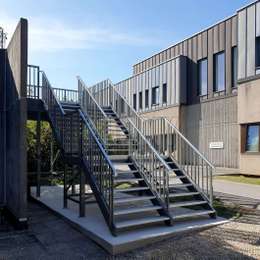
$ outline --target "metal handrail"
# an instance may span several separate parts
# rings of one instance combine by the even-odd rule
[[[127,125],[129,132],[129,154],[138,167],[150,186],[152,191],[156,193],[158,199],[162,202],[164,207],[168,210],[169,206],[169,175],[174,172],[161,157],[160,155],[151,144],[144,135],[135,125],[129,118],[127,121]]]
[[[184,135],[171,123],[165,117],[161,117],[144,120],[142,132],[160,154],[172,159],[192,181],[195,186],[201,191],[206,199],[207,199],[211,205],[213,201],[213,194],[212,177],[215,167],[208,161],[206,157],[199,152],[197,148],[192,145]]]
[[[67,89],[61,88],[53,88],[53,90],[56,96],[60,102],[69,103],[78,103],[79,101],[78,95],[78,91],[76,90]]]

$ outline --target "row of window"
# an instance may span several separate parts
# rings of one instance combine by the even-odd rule
[[[223,91],[225,90],[225,52],[222,52],[215,54],[213,58],[213,90],[214,92]],[[199,61],[198,62],[198,95],[207,95],[208,93],[208,63],[207,59],[203,59]],[[233,47],[232,50],[232,88],[236,88],[237,74],[237,67],[238,63],[237,52],[237,47]]]
[[[216,92],[225,90],[225,52],[221,52],[214,55],[213,60],[213,91]],[[203,59],[198,62],[198,95],[207,95],[208,91],[208,63],[207,59]],[[237,82],[238,59],[238,51],[235,45],[232,49],[231,57],[232,61],[231,66],[232,66],[231,70],[232,76],[232,88],[236,88]],[[256,37],[256,53],[255,58],[256,74],[260,74],[260,37]]]
[[[160,101],[160,90],[159,86],[157,86],[152,88],[151,103],[152,107],[153,106],[159,105]],[[162,100],[163,104],[166,104],[167,102],[167,83],[164,83],[162,87]],[[145,108],[149,108],[149,89],[146,89],[145,92]],[[143,94],[141,90],[139,93],[139,109],[143,109]],[[133,106],[136,111],[137,108],[137,94],[133,94]]]

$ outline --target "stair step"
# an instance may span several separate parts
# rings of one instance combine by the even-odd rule
[[[143,178],[122,178],[120,179],[114,179],[114,183],[117,183],[130,182],[143,181]]]
[[[130,197],[114,199],[114,203],[118,203],[116,204],[129,202],[142,201],[149,200],[157,198],[154,196],[139,196],[137,197]]]
[[[170,219],[169,218],[169,217],[160,216],[157,216],[153,217],[146,217],[146,218],[130,220],[118,222],[119,223],[115,223],[115,227],[118,229],[128,228],[131,227],[143,225],[155,223],[162,222]]]
[[[124,209],[120,210],[119,208],[119,210],[115,210],[114,213],[115,216],[125,215],[138,213],[145,212],[153,211],[162,209],[162,207],[160,206],[145,206],[147,207],[136,208]]]
[[[173,219],[176,220],[187,218],[199,216],[207,215],[215,213],[215,211],[213,210],[196,210],[198,211],[183,214],[172,216]]]
[[[184,197],[197,195],[201,194],[198,192],[185,192],[181,193],[177,193],[169,194],[170,199],[171,198],[180,197]]]
[[[138,173],[138,170],[127,170],[125,171],[116,171],[117,174],[123,174],[134,173]]]
[[[183,201],[185,202],[180,202],[172,203],[170,204],[170,208],[180,207],[191,206],[200,205],[207,204],[207,202],[205,201]]]
[[[190,183],[186,184],[181,183],[179,184],[169,184],[169,188],[182,188],[190,187],[194,186]]]
[[[117,189],[114,189],[114,192],[131,192],[140,191],[149,190],[149,188],[147,187],[130,187],[132,188],[119,189],[121,188]]]

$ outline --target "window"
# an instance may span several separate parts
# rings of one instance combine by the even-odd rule
[[[256,124],[252,125],[247,125],[246,140],[246,144],[245,151],[248,152],[259,152],[259,132],[260,126],[259,124]]]
[[[260,74],[260,37],[259,35],[256,39],[256,73],[259,74]]]
[[[145,108],[148,108],[149,106],[149,91],[147,88],[145,91]]]
[[[237,48],[236,46],[232,48],[232,88],[236,88],[237,86],[237,78],[238,62],[238,57]]]
[[[163,100],[162,101],[164,104],[167,103],[167,83],[164,83],[163,85],[162,94],[162,98]]]
[[[133,108],[136,110],[137,105],[136,107],[137,100],[136,102],[136,94],[133,94]]]
[[[203,60],[198,61],[198,95],[207,95],[208,83],[208,71],[207,66],[208,68],[207,59],[203,59]]]
[[[157,87],[153,87],[152,90],[152,105],[158,105],[159,103],[159,86],[155,86]]]
[[[221,91],[225,90],[225,56],[224,52],[220,52],[222,53],[215,54],[214,57],[214,91]]]
[[[139,109],[142,109],[142,92],[139,92]]]

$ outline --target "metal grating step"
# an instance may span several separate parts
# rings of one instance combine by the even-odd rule
[[[170,199],[171,198],[180,197],[184,197],[197,195],[201,194],[198,192],[185,192],[181,193],[175,193],[169,194]]]
[[[118,204],[121,203],[125,203],[138,201],[142,201],[154,199],[157,197],[153,196],[139,196],[137,197],[132,197],[120,198],[114,199],[114,203]]]
[[[170,203],[170,208],[182,207],[189,206],[194,206],[207,204],[207,202],[205,201],[186,201],[182,202]]]
[[[200,216],[212,214],[215,214],[215,211],[213,210],[196,210],[198,211],[183,214],[172,216],[173,220],[177,220],[182,219],[195,217]]]
[[[118,188],[120,189],[114,189],[114,192],[129,192],[142,191],[149,190],[149,188],[147,187],[133,187],[129,188],[126,188],[122,189]]]
[[[117,210],[114,211],[114,215],[117,216],[132,214],[146,212],[158,210],[159,210],[163,208],[160,206],[145,206],[147,207],[135,208],[125,209],[119,210],[121,209]]]
[[[131,227],[144,225],[149,224],[155,223],[162,222],[169,220],[169,217],[159,216],[155,216],[157,217],[149,217],[138,219],[123,221],[121,221],[117,223],[115,223],[115,227],[118,229],[122,229]]]
[[[143,178],[123,178],[119,179],[114,179],[114,183],[119,183],[128,182],[132,182],[143,181]]]

